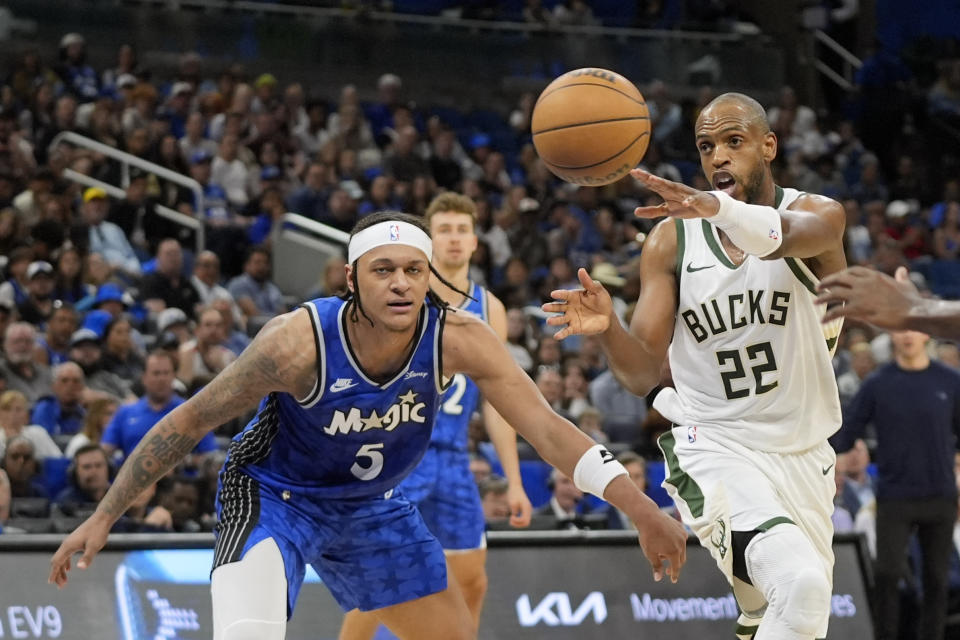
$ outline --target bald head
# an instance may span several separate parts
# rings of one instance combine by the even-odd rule
[[[747,95],[730,91],[713,99],[701,112],[697,120],[697,129],[703,123],[708,123],[717,119],[723,114],[729,114],[736,111],[743,123],[752,128],[757,127],[755,131],[759,134],[765,134],[770,131],[765,109],[759,102]]]

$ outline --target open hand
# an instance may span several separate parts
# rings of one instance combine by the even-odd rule
[[[79,569],[86,569],[91,565],[93,558],[104,546],[112,523],[96,513],[85,521],[64,540],[51,559],[51,569],[48,579],[48,583],[56,584],[60,589],[67,584],[67,573],[71,567],[71,559],[74,554],[79,552],[83,554],[76,564]]]
[[[841,317],[847,317],[869,323],[886,330],[906,330],[911,308],[922,301],[917,289],[910,280],[906,268],[898,267],[894,279],[876,270],[856,266],[827,276],[819,283],[817,303],[837,304],[826,312],[823,323]]]
[[[652,518],[647,518],[634,523],[637,527],[639,540],[642,549],[653,569],[654,579],[659,582],[663,577],[664,573],[670,577],[673,583],[677,583],[682,567],[686,561],[687,531],[681,523],[662,511],[657,510]]]
[[[574,290],[553,290],[550,297],[561,302],[544,303],[541,308],[546,312],[560,314],[546,319],[549,326],[565,327],[553,336],[559,341],[571,335],[590,335],[604,332],[610,325],[610,317],[613,311],[612,299],[600,282],[592,280],[585,269],[580,268],[577,275],[583,288]]]
[[[660,196],[665,201],[659,205],[636,208],[634,213],[637,217],[650,219],[666,216],[677,218],[706,218],[714,216],[719,209],[720,204],[718,199],[711,193],[694,189],[686,185],[661,178],[641,169],[633,169],[630,174]]]

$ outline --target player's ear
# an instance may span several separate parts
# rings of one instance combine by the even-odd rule
[[[351,294],[355,293],[354,289],[353,274],[353,265],[349,263],[345,264],[346,282],[348,290]]]
[[[763,146],[763,157],[766,162],[772,162],[776,156],[778,144],[777,136],[772,132],[767,132],[764,137]]]

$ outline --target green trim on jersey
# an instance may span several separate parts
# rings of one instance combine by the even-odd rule
[[[838,336],[826,339],[826,344],[828,349],[831,353],[832,355],[835,346],[838,340]]]
[[[779,209],[785,194],[784,190],[778,185],[775,185],[775,199],[774,208]]]
[[[786,257],[784,260],[790,269],[797,278],[812,295],[817,295],[816,286],[804,272],[799,265],[796,258],[792,257]]]
[[[760,626],[758,625],[744,625],[737,623],[735,627],[735,634],[739,640],[749,640],[753,639]]]
[[[677,248],[676,271],[676,276],[678,287],[681,279],[682,269],[682,265],[685,249],[685,227],[682,219],[676,218],[674,220],[677,236]]]
[[[777,525],[782,524],[796,524],[789,518],[784,516],[780,516],[769,519],[754,528],[761,532],[765,532]]]
[[[671,431],[667,431],[658,438],[658,443],[664,455],[669,474],[665,481],[677,489],[680,498],[684,500],[694,518],[702,517],[704,509],[704,496],[697,482],[680,467],[679,461],[675,453],[676,440]]]
[[[721,247],[714,233],[714,226],[706,219],[702,219],[702,230],[706,241],[711,251],[718,259],[722,265],[732,270],[738,269],[738,265],[733,264],[729,259]]]

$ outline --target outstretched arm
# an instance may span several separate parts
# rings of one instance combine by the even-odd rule
[[[487,400],[483,402],[483,417],[487,432],[496,451],[508,483],[507,497],[510,508],[510,524],[514,527],[528,527],[532,514],[532,506],[524,490],[520,473],[515,431],[500,415]],[[505,343],[507,339],[507,324],[505,308],[495,296],[487,292],[488,322],[501,341]]]
[[[660,382],[660,372],[672,337],[677,306],[677,233],[674,221],[668,219],[655,227],[646,240],[640,260],[641,291],[628,332],[615,315],[609,295],[600,283],[592,280],[583,268],[577,273],[583,289],[553,291],[550,296],[559,301],[542,305],[545,311],[560,314],[547,319],[547,324],[564,327],[555,337],[562,339],[570,335],[599,333],[601,337],[601,345],[611,369],[622,385],[636,395],[644,396]]]
[[[108,531],[139,495],[191,451],[206,433],[251,409],[266,395],[275,391],[284,391],[302,397],[309,392],[315,360],[313,341],[302,338],[311,335],[310,321],[305,311],[299,310],[271,320],[236,361],[193,397],[162,419],[148,431],[120,469],[115,481],[93,515],[65,540],[51,560],[50,581],[62,586],[66,583],[71,557],[75,552],[84,552],[77,566],[85,569],[105,543]]]
[[[837,304],[829,309],[824,319],[825,323],[839,317],[845,317],[869,323],[886,330],[915,330],[939,337],[953,339],[960,339],[960,302],[923,298],[910,280],[906,268],[898,267],[895,279],[875,270],[857,266],[827,277],[820,282],[818,303]]]
[[[530,378],[517,366],[504,346],[488,326],[474,318],[448,319],[444,333],[443,360],[447,375],[457,371],[469,376],[498,411],[522,436],[528,440],[545,460],[576,480],[578,476],[576,470],[587,452],[595,446],[594,442],[571,423],[558,415],[551,409]],[[665,514],[625,475],[618,475],[607,483],[600,496],[628,514],[637,525],[641,544],[658,580],[663,576],[664,560],[669,563],[668,573],[675,582],[685,558],[686,534],[681,525]],[[590,467],[602,469],[613,456],[607,452]]]

